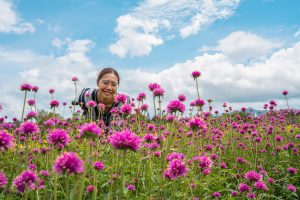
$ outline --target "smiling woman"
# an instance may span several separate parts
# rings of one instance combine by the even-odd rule
[[[101,120],[102,119],[106,126],[109,127],[111,122],[113,118],[113,112],[123,104],[126,103],[130,104],[130,100],[128,96],[126,101],[115,101],[117,94],[117,90],[119,86],[120,82],[120,77],[118,73],[115,69],[111,68],[105,68],[100,71],[97,80],[97,84],[98,88],[93,89],[89,88],[84,88],[78,97],[77,102],[83,110],[83,115],[88,118],[89,114],[89,107],[93,107],[90,110],[91,117],[93,121]]]

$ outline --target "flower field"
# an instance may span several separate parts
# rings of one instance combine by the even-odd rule
[[[113,110],[114,119],[111,123],[111,128],[106,128],[102,120],[93,123],[90,116],[84,117],[76,111],[80,107],[70,106],[74,117],[66,119],[57,112],[59,106],[67,107],[67,103],[61,103],[53,98],[54,90],[49,91],[52,96],[50,100],[51,113],[42,114],[36,111],[35,97],[38,93],[39,87],[23,84],[20,89],[24,94],[24,105],[21,119],[15,119],[11,122],[3,116],[0,123],[0,199],[54,199],[211,199],[300,199],[300,158],[299,154],[300,140],[300,111],[288,107],[287,91],[282,92],[287,104],[287,109],[279,110],[275,101],[271,100],[263,106],[264,112],[256,116],[245,108],[233,109],[224,102],[223,106],[224,110],[219,112],[214,110],[213,99],[202,100],[199,90],[200,72],[194,71],[191,80],[195,82],[195,100],[187,104],[185,95],[179,95],[177,99],[168,102],[165,109],[161,105],[165,91],[158,83],[151,83],[148,88],[153,95],[149,97],[141,93],[127,105],[126,95],[118,94],[116,100],[124,103],[119,110]],[[92,108],[98,106],[100,113],[103,107],[95,102],[87,102],[87,107]],[[147,113],[154,108],[154,118],[149,118]],[[76,98],[77,77],[73,77]],[[149,106],[145,102],[147,97],[154,104]],[[29,112],[25,113],[26,108],[30,108]]]

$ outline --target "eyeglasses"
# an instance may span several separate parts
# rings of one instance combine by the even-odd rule
[[[115,82],[114,82],[107,80],[102,80],[102,82],[101,80],[102,84],[106,85],[104,86],[107,87],[111,84],[112,88],[117,88],[118,86],[119,85]]]

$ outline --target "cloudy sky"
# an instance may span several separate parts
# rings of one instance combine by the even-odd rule
[[[138,1],[130,0],[50,0],[0,0],[0,86],[1,92],[0,103],[3,108],[1,115],[20,118],[24,93],[19,90],[19,86],[26,82],[40,87],[37,97],[38,108],[49,109],[50,96],[48,92],[51,87],[55,89],[55,98],[61,102],[71,102],[75,89],[70,77],[75,76],[79,78],[79,90],[85,87],[96,87],[97,72],[105,66],[114,66],[121,74],[121,84],[119,91],[134,97],[140,92],[146,92],[150,96],[147,87],[148,83],[157,82],[166,90],[164,104],[182,94],[187,95],[187,105],[197,97],[195,83],[190,75],[193,70],[200,70],[203,75],[200,80],[201,97],[205,99],[212,98],[217,110],[225,101],[236,110],[243,106],[261,109],[264,103],[272,99],[276,100],[281,108],[286,107],[281,91],[289,90],[289,103],[295,108],[300,108],[300,0],[294,0],[142,0]],[[150,106],[152,101],[148,97]],[[29,99],[34,95],[29,94]]]

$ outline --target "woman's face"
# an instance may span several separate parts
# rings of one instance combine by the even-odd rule
[[[103,75],[99,81],[98,82],[98,87],[100,91],[100,94],[101,98],[106,99],[114,99],[115,95],[117,91],[118,85],[118,79],[116,75],[112,73],[108,73],[104,75]]]

